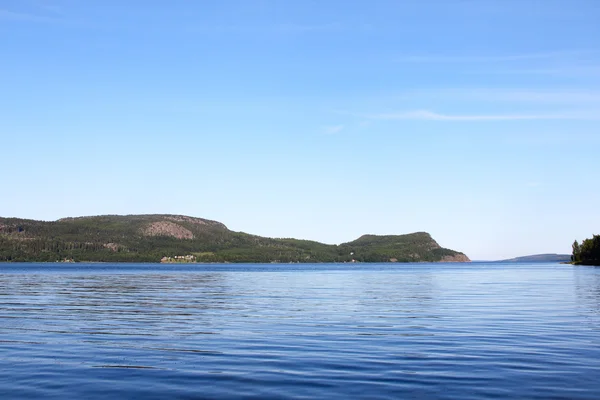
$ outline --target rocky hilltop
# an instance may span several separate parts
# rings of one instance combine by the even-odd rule
[[[356,240],[338,245],[330,245],[312,241],[288,238],[282,239],[268,238],[230,230],[221,222],[179,215],[106,215],[86,217],[65,218],[54,221],[41,221],[13,218],[0,218],[0,261],[95,261],[118,262],[212,262],[396,262],[465,262],[470,261],[465,254],[441,247],[428,233],[420,232],[403,235],[364,235]]]

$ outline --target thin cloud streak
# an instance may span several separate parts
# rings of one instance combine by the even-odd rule
[[[340,132],[344,129],[344,125],[338,125],[334,126],[330,126],[326,127],[323,129],[323,133],[330,135],[335,134]]]
[[[32,4],[36,7],[44,11],[52,13],[58,15],[63,15],[63,9],[60,5],[56,4],[50,4],[48,3],[44,0],[31,0],[31,4]]]
[[[278,31],[289,33],[295,33],[316,32],[329,31],[341,29],[342,25],[338,23],[330,23],[317,25],[303,24],[297,24],[289,23],[275,26],[274,29]]]
[[[482,115],[458,115],[442,114],[426,110],[417,110],[413,111],[394,113],[387,113],[367,115],[366,117],[370,119],[387,120],[417,120],[440,121],[506,121],[529,120],[541,120],[578,119],[599,119],[591,115],[577,114],[534,114]]]
[[[570,66],[551,68],[532,68],[510,69],[489,70],[481,71],[471,70],[473,71],[463,71],[467,74],[478,75],[529,75],[552,76],[583,77],[596,77],[600,76],[600,65],[591,65],[587,66]]]
[[[446,89],[431,89],[413,90],[402,93],[397,97],[409,99],[435,99],[446,98],[454,100],[469,100],[499,102],[532,103],[580,104],[600,104],[600,90],[539,90],[512,88],[503,89],[487,88],[448,88]]]
[[[191,33],[203,33],[242,34],[260,34],[271,33],[290,34],[315,33],[334,32],[344,29],[343,25],[337,22],[330,22],[332,23],[316,24],[288,23],[269,25],[208,25],[191,27],[185,30]]]
[[[16,21],[37,22],[56,23],[61,21],[57,19],[49,17],[26,13],[16,12],[3,9],[0,9],[0,19],[4,19]]]
[[[518,54],[482,56],[454,56],[432,55],[415,55],[403,57],[398,60],[399,62],[410,63],[460,63],[485,63],[504,62],[548,59],[568,57],[572,57],[577,55],[592,54],[597,52],[593,50],[570,50],[566,51],[560,51],[537,53]]]

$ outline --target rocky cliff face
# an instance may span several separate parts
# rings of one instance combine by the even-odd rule
[[[443,257],[440,261],[441,262],[471,262],[471,261],[465,254],[459,253],[460,254],[452,255],[453,256],[448,255]]]
[[[168,221],[159,221],[151,223],[146,227],[142,230],[143,234],[149,236],[166,236],[173,237],[179,239],[193,239],[194,235],[191,231],[178,224]]]

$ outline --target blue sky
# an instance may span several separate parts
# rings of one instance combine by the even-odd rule
[[[176,213],[219,220],[232,229],[275,237],[296,237],[335,243],[350,241],[364,233],[395,234],[428,230],[441,245],[463,251],[473,259],[497,259],[544,252],[569,252],[572,241],[600,233],[600,156],[600,2],[595,0],[551,1],[504,0],[356,1],[150,1],[0,0],[0,164],[3,190],[0,200],[0,215],[50,220],[67,216],[109,214]]]

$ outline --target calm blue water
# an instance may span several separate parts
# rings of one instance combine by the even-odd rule
[[[235,398],[502,399],[600,399],[600,268],[547,264],[472,264],[342,265],[218,265],[0,264],[0,399],[24,398],[149,399]]]

